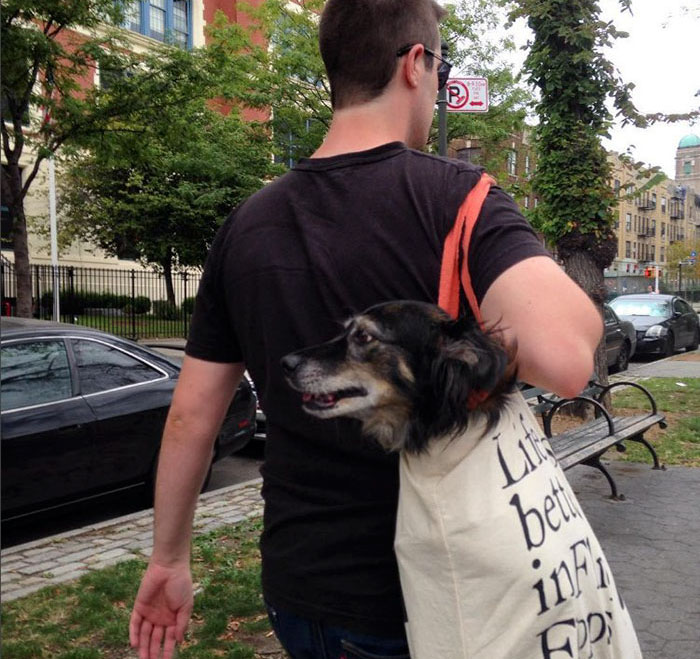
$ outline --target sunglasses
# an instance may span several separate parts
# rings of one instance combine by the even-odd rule
[[[453,65],[449,62],[438,55],[433,51],[424,46],[424,52],[428,55],[439,61],[437,72],[438,78],[438,90],[443,89],[447,83],[451,69]],[[413,45],[406,45],[398,50],[396,54],[397,57],[402,57],[410,51]]]

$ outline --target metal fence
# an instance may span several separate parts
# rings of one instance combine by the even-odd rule
[[[52,319],[54,307],[54,289],[59,292],[60,321],[96,328],[134,340],[145,338],[186,338],[200,277],[199,273],[183,272],[172,275],[174,302],[168,300],[165,277],[160,273],[141,270],[120,270],[59,266],[56,270],[50,265],[32,265],[31,269],[33,314],[35,318]],[[17,288],[14,265],[4,260],[0,264],[0,279],[3,315],[14,315]]]

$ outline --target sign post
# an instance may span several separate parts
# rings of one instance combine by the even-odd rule
[[[489,105],[488,82],[486,78],[480,77],[451,78],[446,85],[447,93],[447,111],[451,112],[484,113],[488,112]]]
[[[439,90],[437,103],[438,107],[438,154],[443,157],[447,157],[447,86]],[[441,56],[446,60],[449,52],[449,47],[446,41],[441,40]]]

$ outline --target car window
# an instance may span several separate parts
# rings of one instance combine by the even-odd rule
[[[621,316],[635,316],[656,317],[665,318],[670,316],[670,306],[668,302],[654,302],[643,300],[618,300],[613,301],[611,305],[616,313]]]
[[[677,310],[681,313],[691,313],[692,309],[688,303],[683,300],[680,299],[676,301],[677,306]]]
[[[145,382],[162,378],[163,374],[142,361],[115,348],[96,341],[73,339],[72,345],[76,360],[80,382],[81,392],[84,395],[111,390],[126,386]]]
[[[686,311],[683,304],[681,300],[677,299],[673,301],[673,308],[675,312],[680,313],[682,314],[686,312]]]
[[[611,309],[610,309],[606,307],[604,308],[605,316],[605,323],[608,324],[614,324],[618,321],[617,320],[614,314]]]
[[[33,340],[24,342],[18,342],[3,346],[1,350],[0,393],[0,410],[5,411],[67,399],[72,396],[71,378],[65,343],[58,340]]]

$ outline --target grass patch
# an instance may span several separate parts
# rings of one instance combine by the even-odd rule
[[[26,597],[2,604],[3,659],[115,659],[129,656],[128,623],[133,603],[146,562],[134,559],[90,574],[74,582],[45,588]],[[203,589],[195,599],[193,617],[186,639],[178,655],[180,659],[223,657],[230,659],[253,659],[263,655],[271,659],[285,657],[272,635],[260,589],[260,561],[258,542],[262,524],[258,518],[220,529],[194,539],[192,570],[194,582]]]
[[[649,390],[656,401],[658,409],[666,415],[669,427],[665,430],[657,427],[647,432],[644,437],[651,442],[663,464],[700,467],[700,379],[653,378],[639,383]],[[633,414],[642,412],[650,409],[648,400],[644,394],[635,388],[613,390],[613,406],[616,414]],[[620,453],[608,452],[607,456],[617,455],[620,459],[639,462],[649,462],[649,451],[645,447],[634,442],[627,442],[627,451]]]

